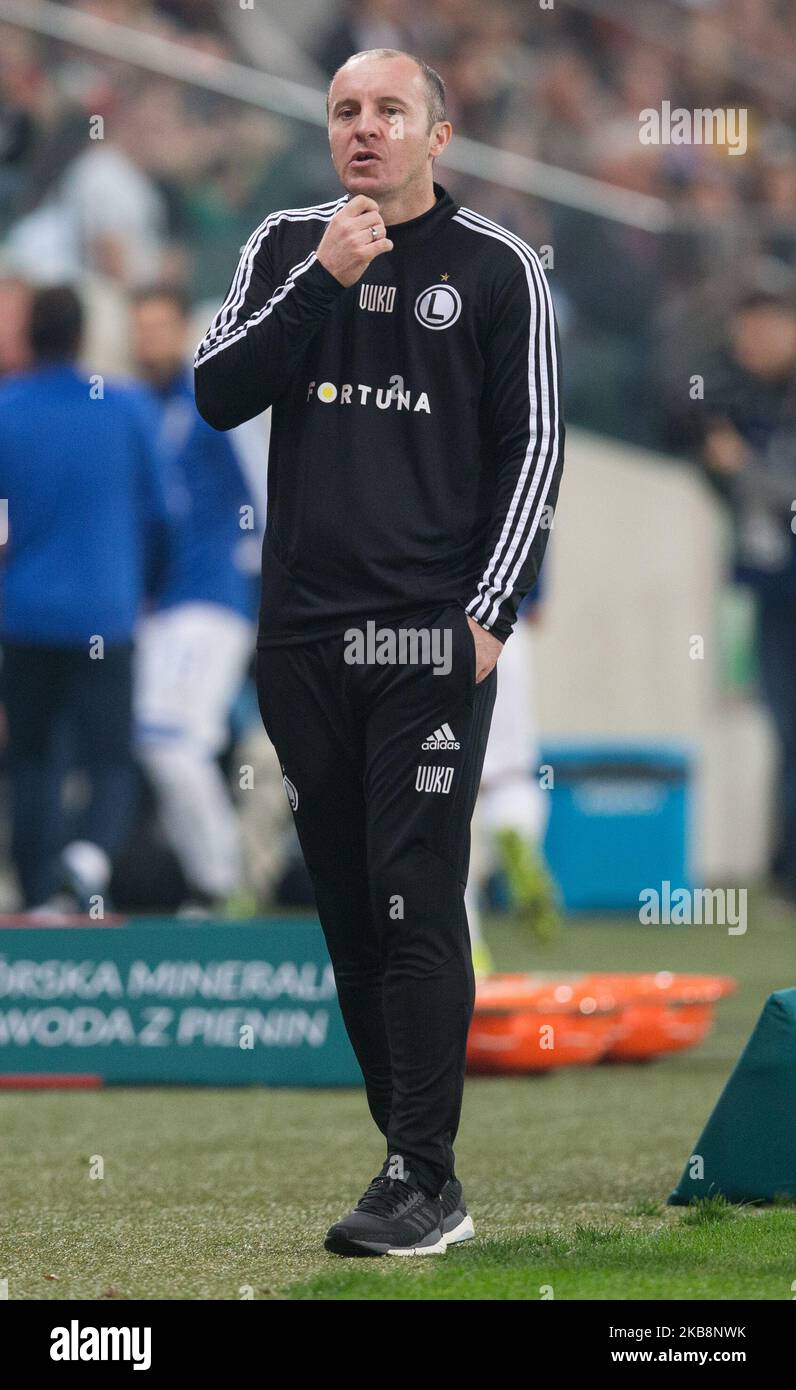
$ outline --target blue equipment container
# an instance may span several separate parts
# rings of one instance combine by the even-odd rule
[[[584,744],[551,744],[542,747],[541,784],[545,785],[545,768],[550,785],[551,808],[544,844],[545,856],[561,890],[564,907],[570,911],[639,910],[641,891],[652,888],[660,892],[662,883],[690,890],[688,845],[693,761],[692,752],[683,746],[599,743]]]

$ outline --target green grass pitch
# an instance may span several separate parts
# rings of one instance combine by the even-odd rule
[[[769,992],[792,985],[796,923],[761,898],[750,902],[747,935],[730,937],[722,927],[648,927],[615,919],[576,920],[549,947],[536,946],[506,920],[490,922],[488,936],[501,969],[668,969],[733,974],[740,982],[739,994],[720,1005],[715,1030],[700,1050],[649,1064],[573,1069],[540,1078],[468,1079],[456,1159],[479,1239],[439,1257],[348,1261],[328,1254],[321,1247],[326,1227],[351,1206],[382,1162],[382,1143],[370,1120],[362,1091],[150,1089],[0,1094],[0,1168],[4,1213],[0,1238],[0,1280],[7,1278],[9,1299],[542,1299],[725,1299],[791,1300],[796,1276],[796,1206],[666,1208],[667,1198]],[[91,1155],[104,1158],[104,1179],[89,1178]]]

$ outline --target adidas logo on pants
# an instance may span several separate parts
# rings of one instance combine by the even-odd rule
[[[436,750],[457,750],[461,747],[448,723],[444,723],[427,739],[422,743],[421,747],[423,751]]]

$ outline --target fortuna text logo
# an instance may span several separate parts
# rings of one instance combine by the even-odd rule
[[[135,1370],[148,1370],[151,1365],[151,1327],[100,1327],[86,1326],[81,1329],[77,1319],[72,1319],[68,1328],[64,1326],[55,1327],[51,1333],[50,1358],[55,1361],[133,1361]]]
[[[460,749],[460,743],[455,739],[455,735],[448,724],[445,723],[420,745],[423,751],[438,750],[456,750]]]
[[[317,382],[312,380],[308,385],[306,402],[315,396],[317,400],[325,404],[375,406],[382,411],[394,407],[399,411],[432,413],[427,392],[422,392],[414,398],[411,390],[404,389],[403,378],[396,375],[391,377],[389,386],[376,388],[370,385],[345,383],[339,387],[330,381]]]
[[[449,793],[454,773],[454,766],[438,767],[423,765],[419,765],[417,769],[415,787],[417,791],[445,794]]]

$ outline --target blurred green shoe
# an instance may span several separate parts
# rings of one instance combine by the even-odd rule
[[[257,900],[255,894],[247,891],[239,891],[229,896],[224,902],[224,918],[228,920],[249,920],[257,915]]]
[[[494,962],[490,951],[485,942],[481,940],[473,943],[471,949],[474,973],[477,978],[484,978],[495,972]]]
[[[557,888],[540,852],[532,841],[525,838],[516,830],[508,828],[495,833],[499,865],[504,877],[509,899],[508,907],[530,930],[538,942],[549,942],[559,935],[562,923]]]

